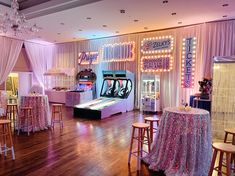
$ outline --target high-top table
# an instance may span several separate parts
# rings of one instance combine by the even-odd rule
[[[35,120],[35,124],[34,129],[37,131],[47,129],[50,125],[51,120],[51,116],[50,112],[48,99],[47,95],[28,95],[26,96],[21,96],[20,101],[20,106],[23,107],[32,107],[33,109],[33,115]]]
[[[143,158],[145,162],[149,164],[149,168],[155,170],[155,171],[164,170],[167,176],[200,175],[208,175],[209,170],[212,156],[211,125],[209,112],[205,110],[193,108],[189,111],[184,110],[180,110],[176,107],[164,108],[164,112],[160,120],[160,123],[157,135],[152,145],[151,151],[148,155]]]

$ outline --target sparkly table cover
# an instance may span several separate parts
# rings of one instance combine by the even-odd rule
[[[7,92],[5,91],[0,90],[0,108],[6,109],[7,105],[7,98],[8,100],[7,96]]]
[[[6,112],[7,102],[7,92],[5,91],[0,90],[0,117],[4,116]]]
[[[211,126],[209,112],[205,110],[193,108],[189,111],[180,110],[176,107],[171,107],[169,108],[165,108],[160,123],[159,129],[155,139],[151,147],[151,152],[147,156],[143,158],[145,162],[149,164],[149,168],[156,171],[160,170],[164,170],[167,176],[207,176],[209,171],[212,156],[211,135]]]
[[[5,114],[5,110],[4,109],[0,107],[0,117],[4,115]]]
[[[30,95],[28,96],[21,96],[20,106],[22,107],[26,106],[27,108],[28,106],[33,108],[33,113],[35,120],[35,124],[34,129],[37,131],[47,129],[50,125],[51,118],[50,113],[48,98],[46,95]],[[24,130],[25,132],[25,129]]]

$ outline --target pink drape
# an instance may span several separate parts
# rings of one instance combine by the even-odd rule
[[[17,60],[22,47],[23,41],[10,38],[0,36],[0,73],[0,85],[5,81],[6,81],[9,74],[12,70]]]
[[[205,77],[212,77],[212,71],[213,57],[216,56],[230,56],[235,55],[235,20],[228,20],[230,21],[225,21],[208,23],[206,24],[206,28],[204,42],[204,47],[203,56],[204,62],[203,66],[204,74]]]
[[[52,45],[48,46],[43,45],[26,41],[24,43],[26,51],[27,54],[31,64],[35,80],[33,80],[33,84],[37,84],[41,86],[42,87],[44,87],[44,77],[43,75],[51,65],[52,59],[52,53],[53,47]]]

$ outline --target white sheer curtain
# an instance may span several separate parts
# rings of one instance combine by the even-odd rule
[[[35,43],[25,41],[24,43],[26,51],[27,54],[31,64],[35,80],[33,80],[33,84],[37,84],[43,87],[44,89],[44,77],[43,75],[46,71],[52,64],[52,59],[53,53],[52,55],[53,49],[53,45],[51,45],[47,46]]]
[[[70,70],[72,74],[77,67],[75,63],[76,55],[76,47],[75,49],[76,43],[74,42],[69,42],[67,43],[62,43],[54,45],[53,49],[52,58],[51,68],[55,69],[64,70]],[[74,84],[75,79],[74,75],[70,75],[71,74],[64,76],[53,76],[47,77],[47,80],[51,80],[49,82],[51,88],[54,87],[61,87],[66,88],[73,89],[75,82]]]
[[[202,67],[203,63],[202,52],[203,45],[204,45],[203,40],[205,28],[205,24],[196,25],[187,27],[184,27],[167,30],[157,31],[145,33],[140,34],[141,40],[144,38],[159,36],[166,36],[171,35],[174,39],[174,48],[171,54],[173,57],[173,69],[169,72],[155,73],[160,75],[160,100],[162,108],[176,106],[180,103],[182,99],[187,102],[189,102],[189,96],[197,92],[198,92],[199,88],[198,81],[202,79],[203,75],[203,71]],[[181,63],[182,45],[183,39],[188,37],[196,37],[197,39],[196,55],[195,74],[195,84],[194,88],[181,88]],[[140,52],[140,56],[142,55]]]
[[[141,95],[141,78],[142,74],[140,71],[140,59],[142,55],[140,51],[140,43],[143,38],[168,35],[172,35],[174,38],[174,49],[172,53],[174,60],[173,70],[168,73],[155,73],[160,74],[161,78],[161,93],[161,98],[162,108],[170,106],[176,106],[180,103],[182,99],[188,103],[190,95],[199,92],[199,86],[198,82],[205,76],[211,76],[212,60],[213,56],[231,55],[235,55],[235,20],[230,20],[228,21],[216,22],[200,24],[186,27],[182,27],[168,30],[157,31],[126,35],[102,39],[90,40],[61,44],[56,45],[57,49],[55,53],[56,66],[61,66],[65,65],[70,67],[75,66],[78,71],[89,66],[77,66],[77,58],[79,52],[90,51],[99,51],[101,54],[101,49],[104,44],[111,44],[123,42],[134,41],[135,43],[135,61],[131,62],[116,62],[106,63],[104,62],[90,67],[97,73],[97,94],[99,94],[100,85],[102,84],[102,70],[111,69],[115,70],[124,69],[131,71],[135,74],[135,107],[139,109],[141,101],[140,99]],[[182,40],[187,37],[197,37],[196,55],[195,76],[194,88],[186,88],[188,89],[181,88],[181,64]]]
[[[57,44],[54,46],[53,53],[53,60],[52,67],[55,68],[73,68],[76,66],[75,62],[76,56],[76,50],[75,46],[76,46],[75,42],[68,42],[70,43],[65,43]]]
[[[141,77],[144,73],[140,73],[140,60],[142,56],[140,44],[142,39],[151,37],[160,36],[172,35],[174,38],[174,49],[172,53],[171,53],[174,59],[173,70],[168,73],[149,73],[152,74],[159,74],[161,78],[160,85],[161,89],[160,92],[162,109],[169,106],[174,106],[178,105],[181,101],[181,99],[188,102],[190,95],[198,91],[199,88],[197,83],[203,76],[203,70],[201,66],[203,63],[202,55],[203,41],[204,31],[205,25],[195,25],[195,26],[179,28],[168,30],[149,32],[137,34],[126,35],[119,37],[113,37],[105,39],[101,39],[88,41],[82,41],[77,43],[78,52],[87,51],[100,51],[103,44],[112,44],[121,42],[125,42],[134,41],[136,46],[135,51],[135,61],[129,62],[113,62],[109,63],[103,62],[97,65],[92,65],[91,67],[96,73],[98,78],[97,81],[97,94],[99,94],[100,89],[102,82],[102,76],[101,71],[108,69],[115,70],[122,69],[132,71],[135,75],[135,107],[139,109],[141,102]],[[187,37],[197,37],[198,42],[197,46],[196,55],[196,70],[197,74],[195,76],[195,88],[185,89],[181,88],[181,73],[181,54],[182,40]],[[83,69],[89,66],[80,66],[79,69]]]
[[[10,38],[0,36],[0,85],[5,81],[6,81],[9,74],[12,70],[17,60],[22,47],[23,41]]]

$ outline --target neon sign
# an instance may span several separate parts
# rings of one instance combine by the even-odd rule
[[[135,54],[134,56],[135,43],[133,42],[123,42],[125,43],[120,43],[110,44],[104,45],[102,48],[102,57],[104,62],[116,62],[129,61],[133,61]]]
[[[171,55],[159,55],[155,56],[145,56],[141,58],[141,71],[144,72],[168,72],[172,70],[173,63],[173,59]]]
[[[144,54],[161,53],[170,53],[173,49],[173,37],[171,36],[159,36],[161,37],[144,38],[141,42],[141,52]]]
[[[98,62],[98,52],[81,52],[80,54],[79,52],[78,60],[78,64],[82,65],[97,64]]]
[[[194,86],[194,82],[195,66],[196,48],[196,38],[194,37],[195,38],[189,37],[191,38],[184,38],[183,41],[182,59],[181,74],[181,87],[184,88],[193,88]]]

